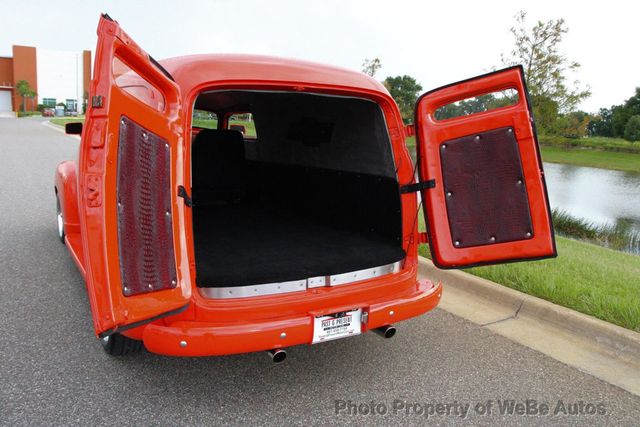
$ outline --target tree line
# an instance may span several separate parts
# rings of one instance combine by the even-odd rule
[[[590,118],[587,128],[589,134],[593,135],[609,137],[618,137],[626,139],[630,141],[640,141],[640,87],[637,87],[633,96],[626,100],[623,104],[615,105],[610,108],[601,108],[598,113]]]
[[[509,53],[501,55],[502,66],[522,64],[525,71],[525,77],[538,130],[542,134],[576,138],[588,136],[599,136],[623,138],[632,141],[640,141],[640,88],[636,88],[635,94],[622,104],[600,109],[597,114],[590,114],[577,109],[578,104],[591,95],[590,88],[577,81],[568,81],[569,75],[580,68],[580,64],[568,58],[560,52],[559,47],[568,28],[563,18],[539,21],[529,27],[526,12],[520,11],[515,17],[516,24],[510,30],[514,38],[514,47]],[[489,110],[517,102],[517,94],[504,91],[493,94],[488,94],[450,104],[437,110],[435,115],[438,120]],[[382,82],[397,103],[405,123],[413,122],[414,106],[423,88],[413,77],[408,75],[388,77]],[[363,64],[363,72],[373,77],[382,66],[379,58],[365,60]]]

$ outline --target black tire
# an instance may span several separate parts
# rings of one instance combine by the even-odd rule
[[[140,352],[143,347],[143,341],[132,339],[118,333],[113,334],[100,339],[102,346],[106,353],[112,356],[123,356]]]
[[[62,243],[65,244],[65,237],[66,235],[64,227],[64,221],[60,203],[58,196],[56,192],[56,213],[57,217],[58,235],[59,238]]]

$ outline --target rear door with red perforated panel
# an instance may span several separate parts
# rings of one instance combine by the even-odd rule
[[[171,179],[175,176],[175,157],[179,151],[183,137],[179,88],[168,73],[141,48],[108,15],[103,15],[98,26],[98,40],[90,101],[80,151],[80,195],[82,208],[80,218],[87,286],[96,333],[103,336],[147,323],[157,318],[178,312],[188,306],[191,290],[188,275],[181,276],[176,259],[179,231],[176,221],[182,205]]]
[[[418,100],[415,117],[419,173],[424,211],[433,261],[439,268],[453,268],[555,257],[556,251],[544,173],[522,67],[516,66],[446,86],[426,93]]]

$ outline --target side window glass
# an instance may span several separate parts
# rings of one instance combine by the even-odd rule
[[[518,92],[514,89],[507,89],[490,93],[469,98],[445,105],[437,108],[434,115],[437,120],[443,120],[470,115],[508,106],[515,105],[519,100]]]
[[[194,109],[193,116],[192,126],[194,127],[210,129],[217,129],[218,123],[218,119],[216,114],[205,110]]]
[[[256,139],[257,135],[253,119],[253,115],[250,113],[236,113],[229,116],[227,129],[240,131],[243,135],[245,139]]]

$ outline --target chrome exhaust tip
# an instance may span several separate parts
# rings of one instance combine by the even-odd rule
[[[283,349],[273,349],[275,350],[270,350],[267,352],[271,358],[273,362],[277,364],[283,362],[286,358],[286,351]]]
[[[396,333],[396,328],[392,325],[387,325],[377,328],[373,329],[373,331],[382,337],[386,339],[392,338]]]

